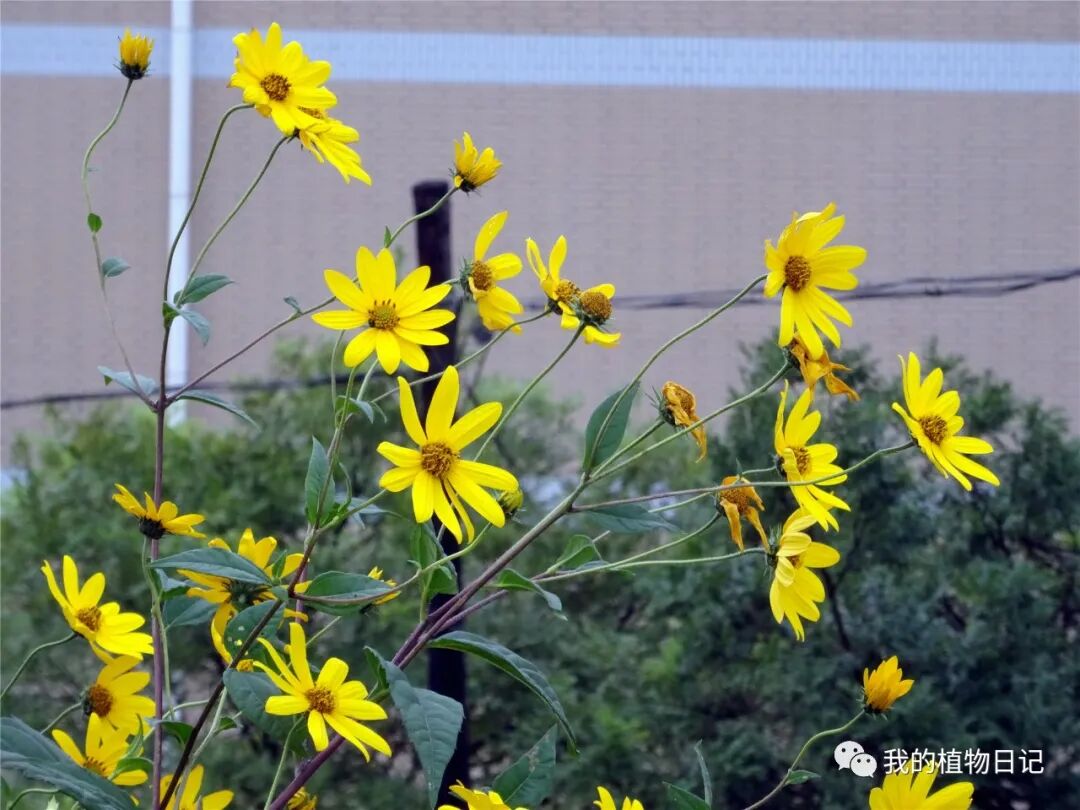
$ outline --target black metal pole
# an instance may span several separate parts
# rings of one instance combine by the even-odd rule
[[[464,707],[465,714],[454,753],[445,770],[437,804],[453,800],[448,787],[458,781],[469,784],[469,733],[469,714],[466,699],[466,666],[464,654],[453,650],[431,649],[428,653],[428,682],[430,690],[456,700]],[[450,235],[450,201],[434,214],[419,221],[416,228],[418,265],[431,267],[431,285],[452,280],[454,274]],[[429,359],[431,373],[440,371],[457,361],[457,319],[442,330],[450,342],[442,346],[425,347]],[[422,182],[412,188],[414,208],[417,213],[428,210],[449,191],[449,183],[440,180]],[[420,397],[425,414],[438,381],[425,382],[421,388]],[[444,530],[442,541],[443,551],[448,554],[458,550],[455,538]],[[429,611],[436,611],[451,597],[436,594],[431,600]],[[461,560],[454,560],[459,589],[462,581]],[[439,521],[434,519],[436,531],[440,528]],[[460,625],[446,627],[446,633]]]

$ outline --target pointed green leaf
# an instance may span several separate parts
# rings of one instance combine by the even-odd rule
[[[101,266],[101,273],[103,277],[110,278],[118,276],[130,268],[130,265],[121,258],[115,257],[111,257],[104,260]]]
[[[556,612],[559,617],[565,620],[566,618],[562,613],[562,604],[560,599],[557,595],[546,590],[529,578],[512,569],[507,568],[492,582],[492,587],[510,590],[521,590],[535,593],[542,597],[550,609]]]
[[[712,793],[712,781],[702,748],[702,742],[699,740],[694,747],[694,751],[697,758],[703,784],[703,789],[704,799],[707,805],[711,808],[713,799]]]
[[[312,581],[304,593],[304,597],[313,609],[333,615],[346,615],[359,612],[390,591],[391,587],[385,583],[364,575],[334,571],[329,571],[320,574]],[[342,601],[353,601],[357,604],[336,605],[331,602],[319,602],[320,598]]]
[[[508,807],[527,806],[539,806],[550,794],[553,786],[556,755],[557,726],[553,726],[547,732],[529,751],[503,772],[494,780],[492,787],[500,796]]]
[[[231,551],[219,548],[205,547],[188,550],[150,563],[152,568],[167,570],[189,570],[200,573],[223,577],[237,582],[268,585],[272,583],[263,570],[245,558]]]
[[[103,224],[102,218],[95,213],[92,212],[87,215],[87,222],[89,229],[92,234],[95,234],[99,232]]]
[[[177,397],[178,400],[183,399],[199,402],[224,410],[247,422],[258,430],[259,425],[242,409],[230,401],[210,392],[199,389],[190,389]]]
[[[384,248],[389,248],[392,241],[392,235],[391,231],[387,225],[384,230],[383,243]]]
[[[572,536],[566,547],[553,566],[553,570],[573,570],[589,563],[601,561],[602,559],[592,539],[586,535],[581,534]]]
[[[189,724],[178,721],[161,721],[160,725],[165,732],[172,736],[182,745],[186,744],[194,728]],[[151,720],[151,724],[155,724],[157,721]]]
[[[140,394],[140,387],[145,394],[152,397],[158,393],[158,387],[156,381],[149,377],[139,374],[133,379],[130,373],[113,370],[103,366],[98,366],[97,370],[104,378],[106,386],[111,382],[115,382],[135,394]]]
[[[223,676],[226,689],[230,698],[244,717],[257,727],[279,741],[284,741],[288,739],[294,723],[294,717],[270,715],[265,710],[266,701],[270,696],[282,694],[264,673],[243,672],[233,669],[227,669]]]
[[[619,504],[612,506],[589,510],[586,513],[594,522],[603,528],[614,533],[631,534],[643,533],[660,529],[665,529],[669,530],[675,527],[658,513],[653,513],[638,504]]]
[[[302,310],[296,298],[291,296],[287,296],[282,300],[287,304],[294,310],[295,316],[299,316],[303,314]]]
[[[614,454],[623,440],[627,426],[629,417],[639,386],[639,382],[634,382],[626,389],[621,389],[608,397],[593,411],[586,427],[583,470],[587,471],[604,462]],[[601,427],[610,412],[610,418],[602,434],[598,436]],[[616,405],[624,390],[628,393]]]
[[[208,624],[217,609],[217,605],[200,598],[181,596],[170,599],[163,604],[162,611],[166,628],[170,629],[187,626]]]
[[[791,785],[800,784],[811,780],[820,778],[820,775],[814,772],[803,770],[794,770],[786,779],[784,784]]]
[[[186,290],[181,290],[175,297],[174,302],[178,307],[186,304],[200,301],[227,285],[234,283],[228,276],[217,274],[207,274],[194,277],[188,285]]]
[[[312,449],[305,481],[305,514],[309,523],[315,525],[319,516],[320,500],[324,487],[327,487],[327,498],[332,494],[329,490],[328,480],[329,474],[329,460],[325,448],[316,438],[312,436]]]
[[[201,313],[189,308],[178,309],[178,315],[188,322],[200,339],[201,343],[205,346],[209,342],[211,331],[211,327],[210,323]]]
[[[446,562],[429,571],[420,578],[421,590],[421,603],[426,605],[432,596],[439,594],[453,594],[457,592],[457,576],[451,562]],[[422,526],[416,526],[410,538],[411,559],[421,570],[444,558],[441,548]]]
[[[710,810],[710,805],[701,798],[688,791],[666,782],[668,806],[671,810]]]

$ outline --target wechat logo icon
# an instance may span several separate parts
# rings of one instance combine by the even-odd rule
[[[877,760],[871,755],[866,753],[862,745],[854,741],[846,741],[838,744],[834,751],[834,758],[840,770],[850,769],[853,774],[860,777],[872,777],[877,771]]]

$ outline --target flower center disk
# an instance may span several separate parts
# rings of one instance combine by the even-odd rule
[[[435,442],[424,445],[421,451],[421,467],[428,473],[437,478],[443,478],[450,470],[458,458],[458,454],[444,442]]]
[[[327,687],[316,687],[306,692],[305,696],[308,701],[310,710],[324,714],[334,713],[335,705],[335,699],[333,694]]]
[[[576,284],[568,280],[561,280],[555,288],[555,297],[558,301],[569,304],[575,300],[580,295],[580,290]]]
[[[495,280],[493,272],[487,264],[478,261],[473,263],[470,275],[475,288],[480,291],[489,291],[495,284]]]
[[[96,759],[87,757],[83,765],[84,768],[102,777],[107,779],[109,775],[106,771],[105,765]]]
[[[97,684],[93,684],[88,691],[84,704],[84,709],[86,714],[96,713],[99,717],[104,718],[109,714],[113,704],[113,697],[108,689]]]
[[[803,256],[790,256],[787,261],[784,268],[785,281],[785,285],[796,292],[801,291],[807,284],[811,276],[811,268],[809,263]]]
[[[391,329],[396,326],[399,320],[394,303],[390,300],[377,302],[369,311],[368,316],[368,325],[373,328],[382,329]]]
[[[750,488],[743,486],[720,492],[720,498],[736,506],[741,513],[745,513],[752,505],[750,493]]]
[[[291,88],[291,85],[288,79],[281,75],[276,73],[270,73],[261,80],[260,85],[272,101],[281,102],[286,99]]]
[[[583,312],[592,320],[597,324],[601,324],[608,320],[612,314],[612,307],[610,299],[602,293],[597,291],[588,291],[581,294],[579,302]]]
[[[925,417],[919,420],[919,424],[923,432],[926,436],[933,444],[938,445],[948,436],[947,423],[941,416],[934,415]]]
[[[88,628],[93,632],[97,632],[100,628],[102,615],[100,609],[94,605],[94,607],[84,608],[80,610],[76,613],[77,620]]]

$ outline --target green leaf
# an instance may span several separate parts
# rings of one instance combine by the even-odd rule
[[[195,401],[225,410],[245,421],[257,429],[259,425],[240,407],[229,401],[212,393],[198,389],[190,389],[176,398]]]
[[[224,716],[219,719],[216,731],[219,733],[230,729],[238,728],[238,725],[232,717]]]
[[[200,339],[203,345],[206,346],[210,338],[211,330],[210,322],[201,314],[194,310],[189,308],[183,308],[178,311],[178,315],[188,322]]]
[[[182,290],[174,297],[174,302],[178,307],[203,300],[213,293],[227,285],[234,283],[228,276],[217,274],[208,274],[194,277],[188,285],[186,291]]]
[[[459,733],[464,717],[463,707],[455,700],[428,690],[413,687],[403,672],[394,664],[383,659],[372,648],[365,648],[370,660],[375,659],[383,672],[392,698],[401,715],[409,739],[416,751],[424,770],[430,805],[435,805],[445,769],[456,748]]]
[[[671,810],[710,810],[710,806],[706,801],[686,790],[666,782],[668,805]]]
[[[383,240],[383,244],[384,248],[389,248],[392,241],[392,233],[388,226],[385,226]]]
[[[227,578],[235,582],[270,585],[271,581],[261,569],[245,558],[225,549],[206,547],[189,550],[151,562],[151,568],[166,570],[178,570],[183,569],[205,574]]]
[[[446,562],[429,571],[420,577],[421,591],[421,603],[427,605],[431,596],[438,594],[453,594],[457,592],[457,576],[451,562]],[[421,570],[444,558],[441,548],[422,526],[415,526],[410,539],[411,558]]]
[[[113,777],[122,773],[130,771],[141,771],[148,774],[152,771],[153,766],[152,761],[144,757],[136,757],[123,757],[118,761]]]
[[[364,599],[368,601],[351,605],[331,605],[312,600],[310,604],[313,609],[333,615],[346,615],[359,612],[376,600],[390,591],[390,587],[383,582],[364,575],[334,571],[329,571],[320,574],[311,582],[304,594],[305,599],[318,598],[332,598],[342,600],[355,600]]]
[[[618,448],[623,439],[634,400],[640,384],[634,381],[627,389],[622,389],[612,394],[599,405],[590,416],[586,429],[583,468],[586,472],[610,458]],[[610,412],[611,416],[602,435],[598,435],[601,426]],[[626,394],[616,406],[616,402],[624,390]]]
[[[491,786],[509,807],[524,806],[538,806],[549,796],[553,786],[556,755],[556,745],[557,727],[553,725],[531,749],[497,777]]]
[[[30,779],[46,783],[73,798],[86,807],[98,810],[135,810],[136,806],[125,791],[92,772],[78,766],[51,742],[16,717],[1,717],[0,722],[0,759],[5,769],[16,771]]]
[[[592,539],[588,535],[579,534],[572,536],[564,550],[553,566],[553,570],[570,570],[578,568],[589,563],[603,561]]]
[[[217,608],[215,604],[203,599],[192,597],[182,596],[170,599],[163,604],[162,612],[166,628],[170,629],[187,626],[208,624]]]
[[[87,222],[89,229],[92,234],[95,234],[99,232],[103,224],[102,218],[95,213],[92,212],[87,215]]]
[[[534,581],[510,568],[503,570],[492,584],[492,587],[508,590],[519,590],[532,592],[541,596],[545,601],[550,609],[556,612],[561,619],[566,619],[562,612],[562,603],[558,596],[544,589]]]
[[[129,264],[121,258],[117,257],[111,257],[104,260],[101,266],[101,273],[104,278],[110,278],[118,276],[130,268]]]
[[[222,676],[230,698],[244,717],[257,727],[279,741],[287,740],[293,727],[295,718],[288,716],[281,716],[266,714],[265,705],[268,698],[281,693],[265,674],[227,669]]]
[[[339,414],[343,409],[347,414],[362,413],[366,416],[370,423],[374,424],[376,415],[384,422],[388,421],[385,412],[375,403],[364,400],[349,398],[339,395],[336,410]]]
[[[325,448],[316,438],[312,436],[312,449],[305,481],[305,514],[309,523],[315,524],[319,516],[319,502],[324,486],[327,486],[329,474],[329,461]]]
[[[713,800],[712,781],[704,755],[702,748],[702,741],[699,740],[694,747],[694,751],[697,758],[703,784],[704,800],[711,809]]]
[[[820,778],[820,775],[814,772],[803,770],[795,770],[786,778],[785,783],[787,785],[791,785],[800,784],[811,780]]]
[[[148,396],[155,396],[158,392],[158,387],[156,381],[149,377],[139,374],[133,379],[130,373],[126,372],[115,371],[103,366],[98,366],[97,370],[104,378],[106,386],[111,382],[115,382],[135,394],[140,394],[139,386]]]
[[[278,600],[270,599],[242,610],[227,623],[224,634],[224,646],[233,656],[243,645],[256,626],[260,624],[268,613],[275,612],[275,616],[260,631],[260,636],[272,641],[277,629],[284,620],[284,610],[280,609]],[[267,657],[262,646],[256,641],[247,650],[244,657],[266,661]]]
[[[430,641],[428,647],[458,650],[476,655],[522,683],[541,699],[551,710],[567,737],[571,751],[576,753],[577,749],[575,735],[557,695],[543,674],[534,664],[494,641],[465,631],[453,631]]]
[[[644,533],[659,529],[671,529],[676,528],[658,513],[653,513],[638,504],[620,504],[611,506],[588,510],[586,514],[593,519],[596,524],[613,533],[634,534]]]
[[[186,744],[193,730],[192,726],[186,723],[178,721],[161,721],[160,726],[166,733],[173,737],[182,745]],[[152,724],[157,721],[150,720]]]
[[[303,314],[302,310],[296,298],[291,296],[287,296],[282,300],[287,304],[294,310],[295,316],[299,316]]]
[[[164,325],[169,326],[181,312],[175,307],[167,301],[162,302],[162,314]]]

